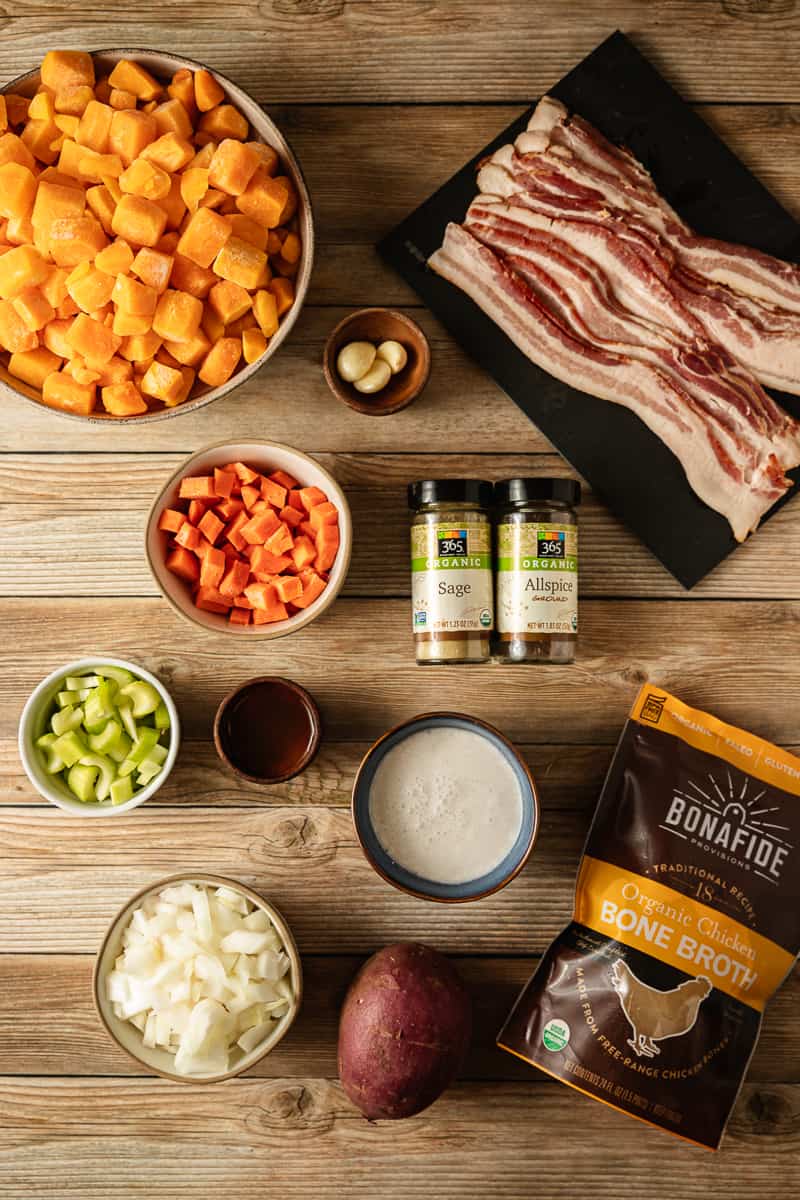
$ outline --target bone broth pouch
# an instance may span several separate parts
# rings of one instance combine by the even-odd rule
[[[497,1044],[587,1095],[703,1146],[717,1148],[758,1037],[764,1007],[793,966],[800,942],[800,759],[647,685],[641,690],[624,729],[601,794],[578,873],[573,921],[549,948],[499,1034]]]

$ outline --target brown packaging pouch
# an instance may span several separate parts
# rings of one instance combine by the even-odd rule
[[[712,1149],[718,1146],[758,1037],[764,1007],[792,967],[800,945],[800,760],[765,741],[688,706],[647,684],[632,707],[599,800],[578,873],[573,921],[554,941],[518,1000],[498,1038],[497,1044],[578,1090],[649,1123]]]

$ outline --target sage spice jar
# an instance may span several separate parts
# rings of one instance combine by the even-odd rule
[[[496,483],[494,496],[497,531],[497,633],[494,648],[496,657],[507,663],[568,663],[574,660],[578,628],[578,534],[576,508],[580,500],[580,484],[568,478],[516,478]]]
[[[419,480],[408,487],[408,503],[414,513],[411,530],[412,622],[417,662],[421,664],[472,663],[487,662],[491,656],[490,635],[493,628],[493,599],[491,525],[488,511],[492,500],[492,484],[482,479]]]

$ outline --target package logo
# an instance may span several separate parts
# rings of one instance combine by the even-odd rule
[[[467,555],[468,535],[467,529],[452,529],[446,530],[440,529],[437,534],[438,546],[438,557],[443,558]]]
[[[564,530],[546,531],[539,530],[537,537],[537,554],[538,558],[561,559],[565,558],[566,544],[566,535]]]
[[[654,724],[658,724],[661,718],[667,697],[658,695],[650,692],[646,697],[642,705],[640,713],[640,718],[644,721]]]

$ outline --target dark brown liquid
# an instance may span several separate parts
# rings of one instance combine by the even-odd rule
[[[220,725],[220,736],[225,752],[238,769],[248,775],[262,779],[277,779],[296,771],[309,749],[315,732],[312,719],[301,696],[288,686],[275,682],[265,682],[251,685],[231,702],[223,713]]]

